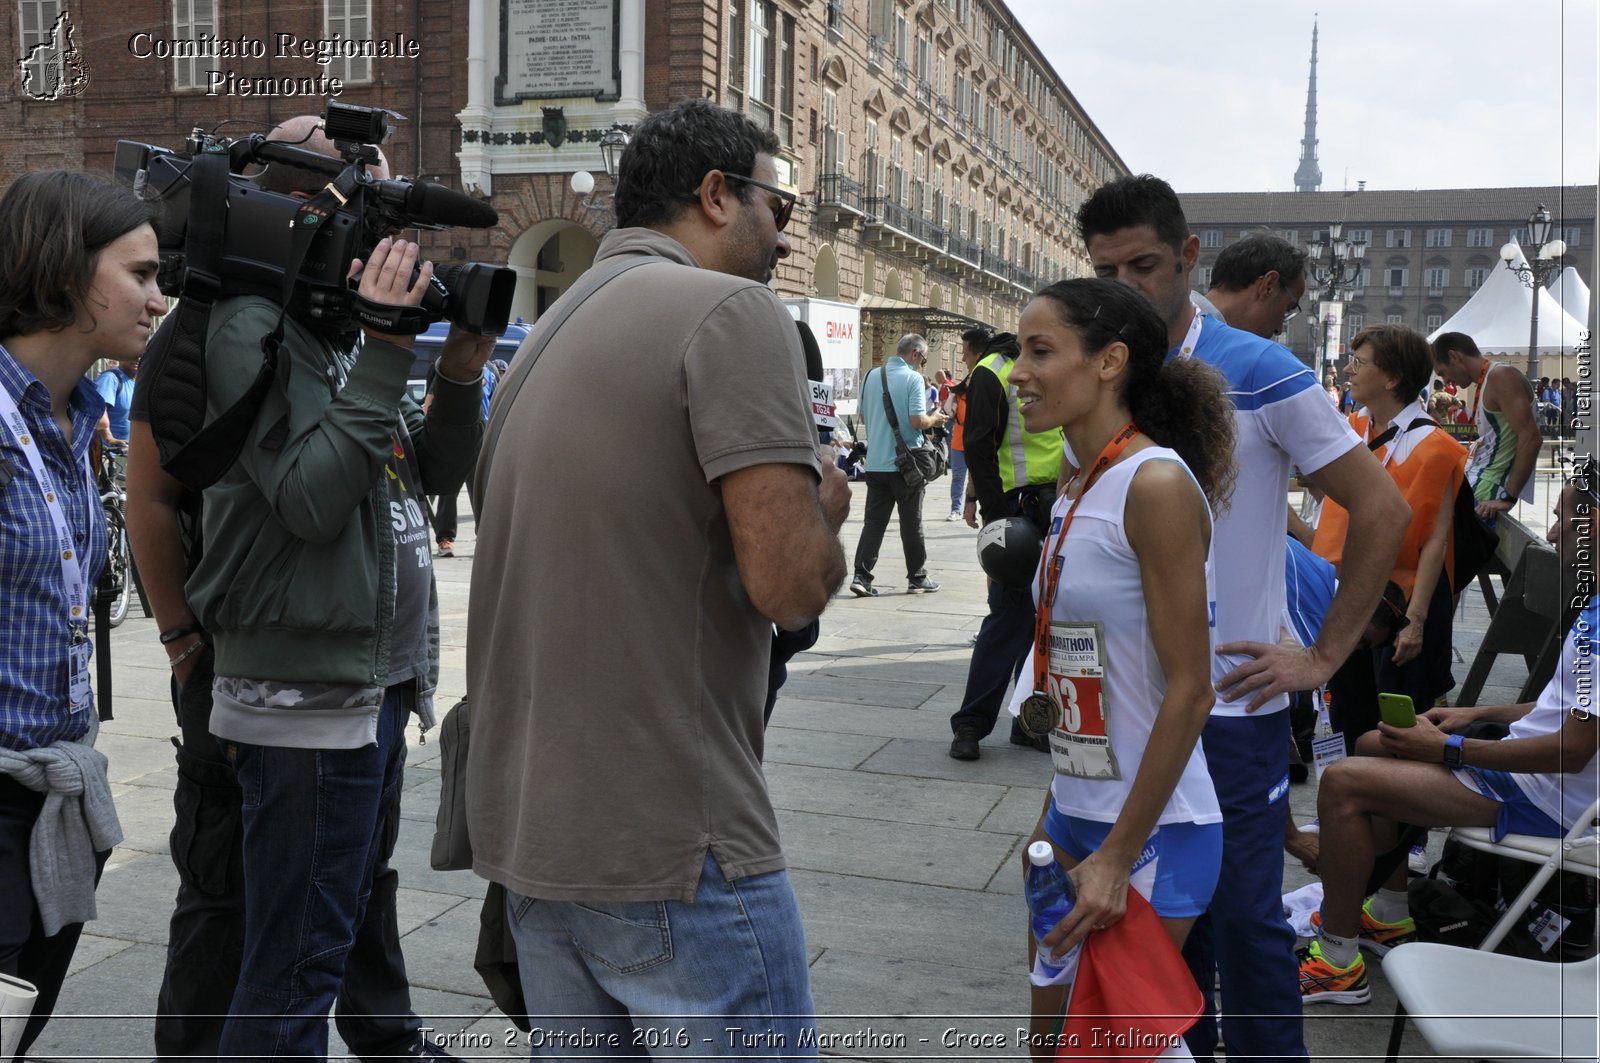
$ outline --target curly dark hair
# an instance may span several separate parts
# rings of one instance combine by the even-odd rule
[[[619,163],[614,202],[618,227],[653,227],[675,221],[708,171],[715,169],[750,178],[759,154],[776,155],[781,147],[777,136],[742,115],[702,99],[690,99],[649,116],[636,127]],[[742,182],[733,182],[733,190],[742,203],[749,203],[756,190]]]
[[[1176,193],[1167,182],[1149,173],[1118,178],[1103,185],[1086,200],[1077,212],[1078,232],[1085,245],[1096,235],[1109,235],[1125,228],[1146,225],[1152,227],[1158,238],[1180,253],[1189,232],[1188,223]]]
[[[1349,349],[1354,352],[1363,347],[1371,349],[1369,361],[1382,372],[1397,378],[1396,397],[1402,405],[1412,402],[1427,386],[1434,369],[1431,348],[1420,332],[1402,325],[1385,323],[1365,327],[1350,340]]]
[[[0,339],[62,329],[74,325],[85,303],[103,248],[142,225],[156,222],[158,206],[139,198],[131,190],[79,170],[53,169],[30,172],[17,179],[0,199]]]
[[[1085,354],[1096,354],[1119,339],[1130,348],[1129,367],[1119,390],[1137,428],[1158,444],[1175,450],[1194,474],[1214,511],[1220,514],[1231,495],[1237,470],[1234,458],[1236,431],[1233,405],[1225,394],[1223,377],[1215,368],[1195,358],[1168,358],[1168,328],[1151,303],[1135,288],[1099,278],[1081,278],[1057,282],[1039,291],[1036,297],[1051,300],[1061,322],[1076,331]]]

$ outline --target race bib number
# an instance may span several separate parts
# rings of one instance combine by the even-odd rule
[[[1056,621],[1050,625],[1047,693],[1060,707],[1059,723],[1048,735],[1055,770],[1064,776],[1095,780],[1120,780],[1122,776],[1109,739],[1109,707],[1106,701],[1104,624],[1098,622]]]

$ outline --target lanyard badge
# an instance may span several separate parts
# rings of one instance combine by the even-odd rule
[[[0,423],[13,436],[25,457],[50,519],[55,549],[61,568],[67,626],[70,638],[67,662],[69,699],[73,711],[87,710],[92,704],[89,676],[88,589],[82,561],[60,500],[58,488],[45,463],[36,440],[9,391],[0,386]],[[95,489],[86,453],[84,467],[85,478],[91,497]]]

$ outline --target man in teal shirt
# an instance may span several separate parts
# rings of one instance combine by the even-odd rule
[[[857,546],[850,592],[858,597],[874,596],[873,571],[892,510],[897,510],[908,578],[908,593],[933,593],[940,585],[925,574],[926,548],[923,540],[921,511],[925,485],[909,486],[897,468],[894,436],[883,398],[886,386],[902,436],[908,449],[924,444],[922,430],[942,426],[948,418],[943,411],[928,411],[922,370],[927,364],[928,344],[920,334],[908,333],[899,340],[897,351],[882,368],[869,371],[862,383],[858,407],[865,421],[868,446],[866,468],[867,496],[862,534]]]

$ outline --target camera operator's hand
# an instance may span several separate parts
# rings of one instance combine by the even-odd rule
[[[431,280],[433,264],[425,260],[414,282],[412,276],[420,251],[419,244],[385,237],[375,246],[365,267],[360,259],[353,260],[349,275],[352,279],[359,273],[358,294],[374,303],[396,306],[416,306],[420,304]],[[414,336],[385,334],[368,329],[366,335],[409,349],[414,345]]]
[[[450,330],[441,348],[438,367],[440,374],[450,380],[459,383],[476,382],[481,376],[483,367],[493,352],[496,340],[494,336],[479,336],[453,325]]]

